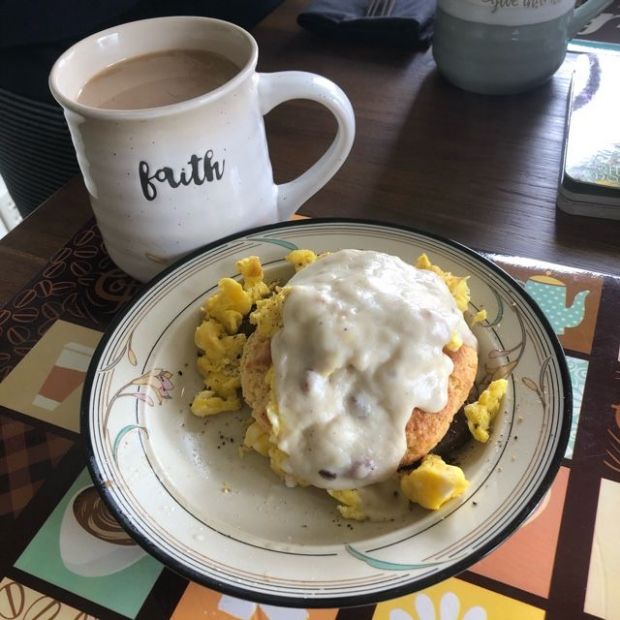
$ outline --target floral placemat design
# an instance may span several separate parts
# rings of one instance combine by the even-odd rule
[[[374,606],[324,610],[289,610],[236,599],[191,583],[168,570],[131,543],[101,504],[85,471],[79,433],[79,399],[85,370],[101,334],[114,317],[143,287],[117,269],[108,258],[96,225],[91,221],[55,255],[37,277],[0,309],[0,492],[0,540],[9,541],[0,552],[0,616],[15,620],[35,617],[86,620],[97,618],[152,620],[211,618],[341,620],[518,619],[620,618],[620,550],[617,508],[620,501],[620,335],[617,327],[620,314],[620,280],[611,276],[514,257],[487,255],[521,283],[542,308],[566,351],[573,385],[574,419],[571,440],[561,470],[546,498],[522,528],[502,546],[462,575],[417,593]],[[165,398],[173,379],[162,374],[158,384],[139,390],[154,400]]]
[[[378,605],[372,620],[490,620],[496,618],[504,620],[542,620],[546,617],[544,611],[521,601],[466,582],[457,578],[453,578],[419,592]]]

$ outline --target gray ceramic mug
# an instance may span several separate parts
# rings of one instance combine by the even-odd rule
[[[450,82],[466,90],[484,94],[511,94],[526,91],[543,83],[551,77],[564,61],[568,41],[593,17],[613,0],[587,0],[580,8],[575,8],[575,0],[438,0],[433,41],[433,55],[440,71]]]

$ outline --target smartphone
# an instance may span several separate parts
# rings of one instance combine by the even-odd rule
[[[562,161],[557,200],[557,207],[568,213],[603,218],[620,219],[620,55],[612,52],[583,53],[577,57],[570,89]]]

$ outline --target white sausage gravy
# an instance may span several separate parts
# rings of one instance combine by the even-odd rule
[[[288,283],[291,290],[283,306],[283,328],[272,337],[271,348],[275,377],[275,391],[280,419],[278,447],[289,455],[287,467],[296,478],[321,488],[340,489],[358,488],[385,480],[395,473],[406,450],[405,427],[415,406],[432,413],[439,411],[447,404],[449,378],[454,364],[442,351],[455,331],[467,345],[476,347],[477,343],[443,280],[431,271],[418,269],[393,256],[373,251],[343,250],[323,257],[296,274]]]

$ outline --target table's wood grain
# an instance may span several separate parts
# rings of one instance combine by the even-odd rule
[[[571,65],[570,57],[550,82],[532,93],[506,97],[485,97],[466,93],[446,83],[436,72],[430,52],[415,53],[345,41],[325,40],[297,27],[296,16],[305,3],[301,0],[288,0],[253,31],[260,47],[259,70],[268,71],[295,69],[317,72],[336,81],[351,98],[357,118],[357,137],[349,159],[333,180],[300,210],[310,216],[342,216],[381,219],[439,233],[479,249],[519,255],[617,274],[620,270],[620,223],[566,215],[556,209],[555,203]],[[78,178],[59,191],[12,233],[0,242],[0,261],[3,273],[0,283],[0,302],[18,290],[41,268],[54,250],[59,249],[91,214],[84,187]],[[307,168],[327,146],[336,126],[331,116],[317,105],[306,102],[291,102],[277,108],[267,116],[267,129],[276,181],[288,180]]]

